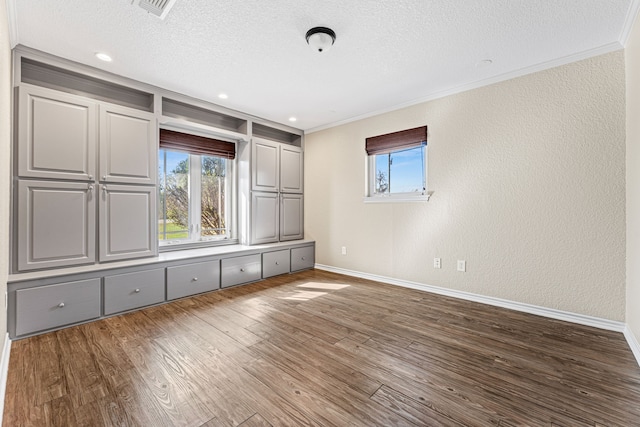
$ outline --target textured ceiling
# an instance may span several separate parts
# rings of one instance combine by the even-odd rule
[[[278,122],[309,130],[412,103],[553,64],[620,48],[630,21],[638,10],[638,0],[348,0],[178,0],[164,21],[125,0],[9,0],[13,13],[10,25],[14,35],[13,43],[22,45]],[[331,50],[320,54],[311,50],[305,41],[305,32],[313,26],[328,26],[337,33],[337,41]],[[114,62],[105,63],[95,59],[94,52],[110,53]],[[478,61],[492,59],[492,65],[477,67]],[[221,101],[217,95],[226,92],[230,98]],[[290,115],[299,118],[295,124],[287,122]]]

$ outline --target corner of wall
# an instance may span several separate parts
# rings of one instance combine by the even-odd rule
[[[9,232],[10,226],[9,213],[10,187],[11,125],[11,89],[12,85],[11,76],[12,63],[8,16],[7,11],[7,0],[0,0],[0,172],[0,207],[0,266],[0,299],[6,293],[9,265]],[[5,304],[0,301],[0,347],[4,350],[0,356],[0,400],[0,411],[4,402],[4,393],[6,382],[6,374],[8,367],[10,342],[8,338],[6,325],[7,315]],[[0,412],[0,424],[1,422],[2,412]]]

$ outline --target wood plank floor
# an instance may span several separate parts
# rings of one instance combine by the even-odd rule
[[[276,426],[280,425],[351,426],[640,426],[640,371],[622,334],[595,329],[417,291],[319,271],[308,271],[191,298],[15,342],[12,346],[4,414],[4,426]]]

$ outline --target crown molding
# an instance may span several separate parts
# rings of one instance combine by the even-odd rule
[[[425,96],[418,98],[386,108],[374,111],[346,119],[305,130],[305,135],[339,126],[404,108],[427,102],[475,89],[553,68],[605,54],[623,49],[623,45],[617,41],[602,46],[523,68],[488,78],[470,82],[451,88],[434,92]],[[640,0],[634,0],[634,2],[640,3]]]
[[[630,5],[627,13],[623,27],[619,39],[620,44],[625,47],[627,44],[637,17],[640,10],[640,0],[633,0]]]

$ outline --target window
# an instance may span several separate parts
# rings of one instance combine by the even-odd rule
[[[161,246],[206,242],[231,243],[236,236],[232,227],[234,215],[233,171],[235,152],[235,144],[161,129],[158,165],[159,169],[158,237]],[[217,143],[228,144],[222,146],[228,151],[221,151],[211,148]]]
[[[392,200],[405,200],[409,199],[420,200],[428,199],[427,192],[427,126],[369,138],[366,139],[366,150],[369,156],[369,194],[368,201]]]

